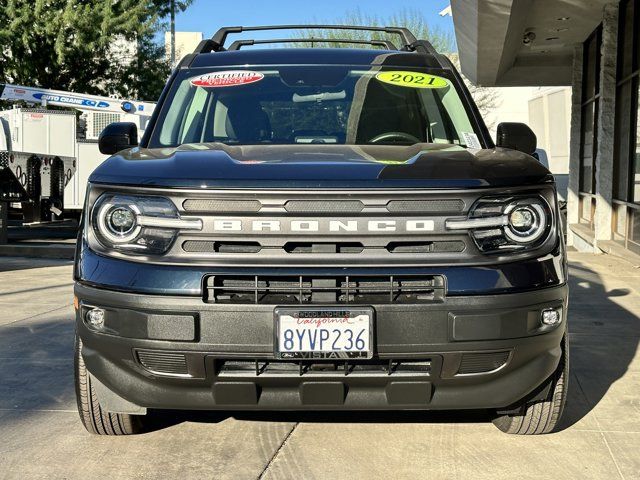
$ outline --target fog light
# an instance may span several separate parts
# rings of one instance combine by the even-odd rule
[[[104,311],[98,308],[94,308],[87,313],[86,316],[87,323],[92,327],[96,329],[102,329],[104,326]]]
[[[542,312],[542,324],[552,326],[559,324],[562,319],[562,309],[549,309]]]

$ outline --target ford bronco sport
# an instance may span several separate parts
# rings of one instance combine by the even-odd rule
[[[242,48],[269,40],[239,40],[225,48],[228,34],[304,26],[224,28],[183,59],[168,81],[140,144],[133,124],[113,123],[100,135],[101,152],[114,154],[91,174],[75,265],[76,347],[76,385],[79,413],[86,429],[97,434],[119,435],[141,432],[148,409],[219,410],[381,410],[481,409],[493,412],[495,425],[505,433],[544,434],[555,428],[564,406],[568,373],[566,258],[552,174],[535,159],[536,137],[526,125],[501,123],[495,146],[463,81],[449,59],[403,28],[314,26],[374,32],[395,40],[342,41],[338,48]]]

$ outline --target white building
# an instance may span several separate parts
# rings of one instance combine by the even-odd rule
[[[193,52],[193,51],[203,38],[203,32],[181,32],[175,32],[175,65],[186,55]],[[165,49],[167,58],[170,58],[171,52],[171,32],[165,32]],[[172,68],[176,66],[173,64]]]
[[[537,131],[540,139],[561,154],[563,150],[558,138],[570,137],[568,209],[568,243],[580,250],[618,252],[622,255],[640,254],[640,110],[639,106],[640,50],[640,0],[548,0],[530,1],[502,0],[495,2],[480,0],[452,0],[451,5],[463,73],[476,85],[491,86],[565,85],[574,88],[570,103],[552,90],[541,102],[534,100],[532,108],[534,122],[546,115],[555,117],[566,115],[563,109],[571,110],[571,124],[567,131],[554,120],[544,132]]]

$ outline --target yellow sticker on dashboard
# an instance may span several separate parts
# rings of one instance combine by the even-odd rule
[[[428,88],[435,89],[446,88],[450,85],[449,81],[445,78],[433,75],[423,73],[407,71],[385,71],[377,74],[375,78],[384,83],[411,88]]]

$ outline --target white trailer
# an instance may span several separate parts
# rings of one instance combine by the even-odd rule
[[[20,203],[25,221],[32,222],[56,219],[82,210],[87,180],[90,174],[106,157],[99,153],[97,141],[100,132],[107,124],[118,121],[127,121],[136,123],[141,136],[156,104],[50,90],[0,84],[0,99],[12,102],[68,107],[74,110],[54,110],[43,108],[15,108],[0,112],[0,201]],[[75,110],[79,110],[83,113],[78,117]]]

